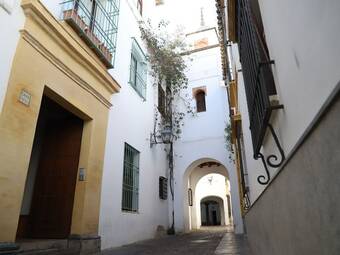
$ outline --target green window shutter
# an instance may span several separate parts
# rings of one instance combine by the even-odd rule
[[[136,40],[133,37],[132,44],[131,56],[130,75],[130,83],[132,86],[141,97],[145,100],[146,98],[147,75],[147,64],[145,55]]]
[[[131,54],[131,58],[130,71],[130,84],[134,87],[136,87],[136,82],[137,66],[137,61],[133,54]]]

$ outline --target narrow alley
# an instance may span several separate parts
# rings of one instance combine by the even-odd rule
[[[340,0],[283,0],[279,1],[261,0],[0,0],[0,126],[0,255],[308,255],[340,255],[340,170],[340,32]]]
[[[177,255],[181,254],[186,255],[211,255],[215,254],[224,255],[251,255],[247,241],[243,235],[235,235],[231,229],[227,227],[204,227],[199,230],[191,232],[192,233],[164,237],[141,242],[105,251],[101,254],[106,255],[173,255]]]

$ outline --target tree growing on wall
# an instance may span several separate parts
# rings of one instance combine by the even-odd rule
[[[183,96],[181,92],[188,88],[188,79],[185,72],[187,67],[185,57],[183,53],[187,49],[183,35],[178,31],[171,35],[167,29],[168,23],[161,21],[156,28],[153,28],[150,23],[140,23],[141,36],[145,43],[148,49],[148,54],[147,59],[151,67],[150,73],[154,81],[154,86],[160,86],[165,88],[165,109],[160,117],[159,110],[155,106],[155,114],[154,135],[165,126],[170,126],[174,139],[180,139],[181,129],[184,124],[184,118],[187,113],[194,114],[188,96]],[[172,201],[174,200],[173,177],[173,144],[171,141],[168,153],[170,191],[172,197]],[[172,213],[172,225],[167,233],[174,234],[174,210]],[[185,107],[180,107],[177,103],[181,101]]]

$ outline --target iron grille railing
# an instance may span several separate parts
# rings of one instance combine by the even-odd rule
[[[119,0],[66,0],[61,3],[62,7],[62,19],[69,23],[80,35],[84,40],[95,52],[98,56],[108,68],[112,68],[113,66],[116,48],[116,41],[118,26],[119,4]]]
[[[275,95],[276,93],[275,85],[271,67],[273,63],[269,58],[265,42],[257,27],[256,21],[251,9],[249,0],[239,0],[237,8],[238,24],[238,32],[240,59],[242,64],[242,69],[244,77],[246,94],[250,121],[250,127],[252,138],[255,159],[259,158],[260,151],[272,111],[280,106],[272,106],[270,99],[270,96]]]
[[[137,212],[138,210],[139,183],[139,152],[135,149],[126,143],[125,142],[124,155],[124,160],[123,179],[122,202],[122,210],[125,211]]]

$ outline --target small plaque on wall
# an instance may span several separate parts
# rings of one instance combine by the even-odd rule
[[[23,89],[20,93],[19,98],[19,102],[20,102],[25,105],[28,106],[29,106],[31,101],[31,97],[32,97],[30,93],[24,90]]]

